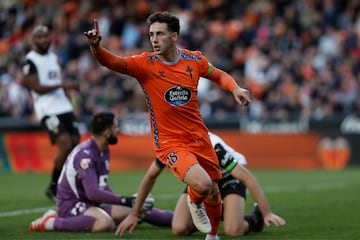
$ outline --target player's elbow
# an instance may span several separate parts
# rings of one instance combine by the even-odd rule
[[[207,195],[211,192],[213,184],[211,180],[212,179],[201,179],[198,181],[194,182],[188,185],[193,189],[202,195]]]
[[[102,202],[100,201],[99,201],[97,191],[89,191],[89,194],[87,191],[87,197],[90,202]]]

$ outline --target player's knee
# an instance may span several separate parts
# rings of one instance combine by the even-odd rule
[[[198,181],[194,184],[193,184],[192,188],[196,190],[199,194],[203,195],[207,195],[211,192],[212,188],[212,181],[209,179],[204,179],[200,181]]]
[[[247,232],[245,228],[240,225],[242,224],[224,224],[224,228],[223,230],[225,235],[228,236],[242,236],[246,235],[246,231]]]
[[[107,217],[109,218],[105,218],[97,219],[94,224],[92,228],[92,232],[104,232],[113,230],[115,228],[115,224],[111,217]]]
[[[184,229],[172,228],[172,234],[175,236],[184,236],[185,234],[183,230]]]
[[[210,201],[215,202],[212,204],[220,204],[221,202],[221,196],[219,191],[217,190],[219,189],[212,189],[211,193],[209,194],[207,199]]]
[[[172,234],[175,236],[181,236],[188,235],[190,231],[191,230],[187,229],[186,228],[183,224],[182,226],[178,224],[173,224],[172,227]]]

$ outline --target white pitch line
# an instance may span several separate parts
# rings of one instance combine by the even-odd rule
[[[264,190],[265,194],[268,193],[286,192],[290,192],[302,190],[307,190],[312,191],[323,190],[333,188],[341,188],[349,185],[349,184],[342,182],[344,183],[332,183],[325,182],[321,183],[316,183],[304,185],[280,186],[282,185],[274,186],[270,186],[264,187]],[[49,209],[54,209],[57,207],[55,206],[47,206],[49,207],[44,207],[31,209],[27,209],[5,212],[0,212],[0,218],[2,218],[22,215],[27,214],[42,212],[44,212]],[[168,200],[177,199],[181,193],[177,194],[173,193],[171,194],[161,194],[157,195],[155,199],[164,200]]]
[[[296,184],[289,186],[291,185],[283,186],[280,185],[276,186],[269,186],[262,188],[266,195],[266,193],[290,192],[294,192],[302,190],[314,191],[332,189],[336,189],[345,187],[350,185],[349,183],[341,182],[334,183],[324,182],[319,182],[317,183],[308,184],[300,185]]]
[[[53,209],[57,207],[54,206],[50,206],[48,207],[36,208],[30,209],[26,209],[13,211],[5,212],[0,212],[0,218],[15,216],[27,214],[33,213],[44,212],[49,209]]]

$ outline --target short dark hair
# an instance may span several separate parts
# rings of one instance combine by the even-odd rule
[[[149,16],[147,20],[147,24],[150,26],[152,24],[156,22],[162,23],[166,23],[170,31],[175,32],[179,34],[180,30],[180,25],[179,18],[173,15],[166,11],[158,12],[156,12]]]
[[[115,116],[113,113],[109,112],[99,112],[94,115],[90,123],[90,127],[92,134],[97,135],[99,135],[109,128],[113,126]]]
[[[49,33],[49,28],[45,25],[38,25],[34,27],[32,31],[32,37],[33,37],[39,33]]]

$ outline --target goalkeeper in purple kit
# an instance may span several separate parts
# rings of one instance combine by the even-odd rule
[[[110,153],[109,149],[109,145],[116,144],[118,140],[117,136],[119,129],[117,121],[113,113],[105,112],[96,114],[91,121],[91,130],[92,136],[74,148],[66,160],[59,179],[57,189],[57,212],[53,210],[49,210],[41,217],[33,221],[29,227],[29,231],[82,231],[97,232],[113,230],[130,212],[133,204],[135,201],[135,196],[122,196],[117,194],[112,191],[108,183]],[[172,213],[167,211],[160,210],[153,207],[153,199],[148,197],[142,207],[142,214],[139,220],[160,226],[168,226],[172,218]]]

